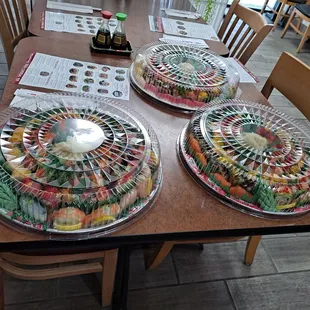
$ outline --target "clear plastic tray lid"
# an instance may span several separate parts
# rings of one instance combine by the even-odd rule
[[[0,203],[0,213],[8,218],[37,229],[50,230],[54,232],[88,232],[113,229],[131,216],[136,214],[152,202],[152,198],[159,187],[161,177],[158,173],[160,169],[160,151],[158,141],[154,132],[143,118],[119,103],[112,100],[82,95],[75,95],[56,94],[27,99],[10,108],[3,114],[0,145],[1,149],[0,186],[0,197],[6,198]]]
[[[152,97],[177,108],[193,111],[202,106],[207,102],[219,97],[223,99],[228,98],[234,98],[239,84],[239,73],[225,61],[225,59],[208,50],[186,45],[158,43],[152,43],[142,48],[137,55],[131,69],[131,82],[139,89]]]
[[[235,100],[229,100],[220,102],[209,103],[208,106],[197,111],[187,128],[183,143],[185,153],[193,158],[196,166],[204,178],[205,183],[210,187],[220,187],[222,195],[232,202],[263,213],[276,214],[294,214],[307,212],[310,208],[310,198],[309,194],[310,180],[310,142],[309,129],[305,128],[294,119],[270,107],[254,103]]]

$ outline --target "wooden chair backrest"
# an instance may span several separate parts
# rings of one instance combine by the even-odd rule
[[[9,68],[10,68],[14,55],[14,49],[18,42],[27,35],[28,14],[26,5],[25,0],[0,0],[0,34],[2,38],[2,42],[4,49],[7,61]]]
[[[299,109],[305,116],[310,121],[310,101],[309,97],[310,85],[310,67],[292,55],[286,52],[283,52],[270,75],[264,86],[262,90],[262,94],[268,99],[274,88],[275,88],[279,91]]]
[[[218,33],[218,37],[226,44],[231,51],[229,56],[238,58],[241,63],[246,64],[246,63],[258,47],[271,30],[273,26],[272,24],[267,24],[263,16],[259,13],[243,6],[239,4],[239,0],[234,0],[224,20]],[[239,27],[239,20],[241,24]],[[234,20],[232,21],[233,16]]]

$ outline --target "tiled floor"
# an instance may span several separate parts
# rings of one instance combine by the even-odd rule
[[[177,246],[159,267],[153,271],[145,271],[143,261],[142,250],[137,250],[132,254],[128,306],[129,310],[190,310],[194,309],[223,310],[243,310],[310,309],[310,288],[309,284],[310,270],[310,234],[299,234],[295,235],[269,236],[264,237],[257,252],[256,258],[252,266],[245,266],[242,262],[246,241],[241,241],[232,243],[212,244],[206,245],[201,253],[196,245]],[[16,280],[7,276],[5,282],[6,310],[26,310],[45,309],[49,310],[86,309],[101,309],[99,304],[100,292],[100,278],[97,274],[38,282]],[[280,55],[283,51],[287,51],[295,55],[300,37],[290,32],[284,40],[279,38],[281,31],[280,29],[269,35],[248,63],[249,69],[260,78],[260,82],[257,86],[261,88],[266,80]],[[286,112],[305,122],[305,117],[298,112],[289,101],[284,98],[279,92],[275,91],[270,100],[275,107]],[[3,50],[0,44],[0,96],[5,84],[7,72]],[[310,65],[310,42],[307,42],[302,53],[296,56]]]

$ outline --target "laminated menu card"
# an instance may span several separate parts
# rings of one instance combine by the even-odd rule
[[[215,31],[211,25],[203,24],[199,23],[189,22],[172,19],[166,18],[162,18],[162,22],[164,31],[164,33],[169,34],[202,39],[219,41],[219,39]]]
[[[73,14],[59,13],[47,11],[42,14],[41,27],[42,30],[62,32],[76,33],[81,34],[95,35],[98,29],[101,24],[103,19],[100,17],[96,17],[77,14]],[[117,25],[117,19],[110,19],[109,21],[110,31],[112,35]]]
[[[248,69],[237,59],[233,57],[229,57],[225,59],[226,61],[227,62],[236,69],[240,77],[240,82],[243,83],[259,83],[259,81],[257,77]]]
[[[14,82],[24,85],[62,91],[78,92],[92,94],[116,99],[129,100],[129,89],[128,68],[124,68],[85,62],[38,53],[31,54],[23,68]]]
[[[164,32],[165,34],[172,35],[194,38],[219,41],[219,39],[215,31],[212,26],[205,24],[189,22],[161,17],[157,17],[149,15],[149,25],[151,31],[160,32]]]

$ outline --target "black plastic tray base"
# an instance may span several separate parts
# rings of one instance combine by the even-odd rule
[[[118,50],[110,48],[102,48],[95,45],[95,37],[92,37],[90,44],[90,47],[93,52],[100,53],[111,54],[125,56],[130,56],[133,51],[131,45],[129,41],[127,41],[127,46],[125,50]]]

